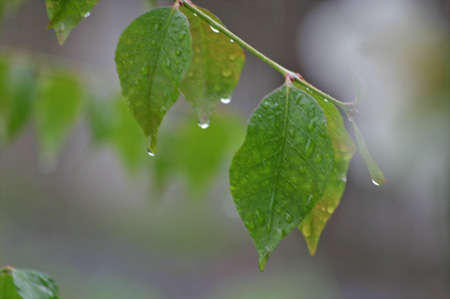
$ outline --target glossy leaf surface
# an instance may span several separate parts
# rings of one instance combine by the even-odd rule
[[[247,134],[245,141],[234,157],[230,169],[230,187],[237,209],[256,245],[259,255],[259,266],[262,271],[270,254],[282,238],[300,223],[320,199],[325,188],[333,165],[333,149],[326,125],[324,113],[318,104],[311,96],[287,83],[265,98],[253,114],[249,122]]]
[[[300,223],[299,228],[301,230],[306,241],[311,255],[315,255],[320,236],[327,222],[336,209],[340,202],[341,197],[345,189],[347,170],[351,159],[355,150],[355,146],[351,138],[347,132],[341,115],[338,109],[331,103],[325,100],[323,97],[312,91],[308,90],[296,82],[295,86],[314,97],[324,112],[324,114],[327,124],[328,133],[332,142],[334,153],[334,164],[328,180],[327,186],[321,197],[315,206],[302,222]]]
[[[11,299],[59,299],[58,288],[53,279],[45,274],[31,270],[16,269],[11,267],[5,267],[0,272],[0,298]]]
[[[81,20],[89,16],[91,11],[95,6],[99,0],[46,0],[47,12],[48,16],[50,20],[48,27],[50,28],[54,28],[59,44],[62,45],[65,41],[72,30],[79,24]]]
[[[71,73],[63,71],[56,71],[41,76],[38,83],[38,97],[35,104],[37,127],[42,154],[46,157],[55,157],[67,137],[68,133],[77,120],[84,99],[84,95],[78,78]]]
[[[128,107],[149,140],[149,149],[152,153],[156,153],[157,133],[163,118],[167,111],[175,102],[179,95],[178,87],[184,75],[189,67],[192,55],[191,42],[189,31],[189,25],[185,16],[175,8],[160,8],[148,12],[135,20],[125,29],[121,36],[117,47],[115,59],[123,94],[127,99]]]
[[[224,103],[229,103],[233,91],[238,83],[245,60],[245,56],[241,47],[197,16],[185,7],[181,7],[181,11],[187,16],[190,26],[190,31],[192,38],[193,58],[188,73],[184,78],[180,86],[181,91],[187,100],[194,108],[198,115],[200,124],[206,124],[209,120],[210,115],[220,101]],[[202,9],[203,12],[220,24],[220,20],[207,10]]]

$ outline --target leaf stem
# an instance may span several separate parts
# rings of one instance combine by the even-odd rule
[[[280,65],[263,54],[253,47],[229,30],[226,27],[212,19],[189,0],[173,0],[176,2],[184,6],[192,12],[202,19],[221,33],[228,37],[232,40],[264,62],[273,68],[285,77],[288,76],[302,85],[314,91],[340,108],[346,113],[352,113],[354,109],[354,104],[352,103],[341,102],[327,94],[322,91],[306,81],[297,73],[289,70]]]

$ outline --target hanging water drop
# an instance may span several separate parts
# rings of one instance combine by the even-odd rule
[[[86,18],[90,16],[90,12],[87,12],[86,15],[85,13],[83,17]]]
[[[310,139],[309,138],[305,147],[305,155],[307,158],[310,157],[313,152],[314,152],[315,148],[315,143]]]
[[[143,76],[147,75],[149,71],[149,67],[147,63],[144,63],[142,67],[141,68],[141,73]]]
[[[202,117],[199,122],[198,125],[199,127],[203,129],[207,129],[209,126],[209,119],[205,118],[207,117]]]
[[[380,186],[379,182],[378,184],[374,179],[372,179],[372,183],[377,186]]]
[[[311,120],[307,127],[308,131],[312,131],[315,127],[315,125],[316,125],[314,120]]]
[[[231,98],[221,98],[220,101],[224,104],[229,104],[231,102]]]
[[[148,148],[147,147],[147,152],[149,156],[155,156],[155,154]]]
[[[292,215],[288,213],[287,215],[286,213],[285,219],[287,223],[291,223],[293,219],[293,216]]]
[[[221,32],[217,29],[211,26],[210,25],[211,30],[216,33],[220,33]]]

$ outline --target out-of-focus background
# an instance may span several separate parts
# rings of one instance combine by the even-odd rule
[[[0,156],[0,266],[11,265],[20,268],[32,268],[52,274],[60,288],[62,298],[449,298],[449,265],[450,67],[450,1],[376,0],[235,0],[196,0],[197,4],[214,12],[231,30],[265,54],[286,67],[300,72],[308,81],[342,101],[352,101],[355,96],[352,80],[358,77],[367,87],[366,97],[359,103],[357,119],[370,150],[388,180],[381,188],[372,184],[363,159],[357,153],[350,165],[346,189],[341,204],[325,228],[315,258],[310,257],[301,235],[297,230],[285,238],[273,253],[264,272],[260,273],[257,266],[257,252],[248,233],[236,212],[228,188],[227,169],[233,153],[243,140],[246,119],[264,96],[283,82],[279,74],[249,54],[238,86],[229,105],[220,105],[215,115],[230,134],[224,133],[213,122],[205,132],[196,126],[193,111],[181,100],[167,116],[161,134],[167,146],[159,145],[162,158],[166,151],[192,164],[187,175],[172,175],[157,159],[146,156],[144,140],[140,157],[124,163],[119,150],[107,144],[92,144],[86,117],[81,117],[67,138],[57,160],[50,163],[40,155],[35,126],[31,123],[11,144],[2,144]],[[91,87],[110,94],[120,90],[114,62],[115,47],[121,33],[130,22],[148,9],[147,1],[100,0],[90,15],[75,28],[62,48],[58,44],[53,31],[45,28],[48,23],[44,1],[28,0],[18,10],[7,12],[2,24],[0,41],[2,50],[32,57],[45,69],[47,63],[75,69],[86,76]],[[211,136],[229,136],[214,168],[215,173],[197,174],[211,177],[207,184],[196,188],[196,164],[212,151],[220,151],[215,144],[223,141],[203,137],[209,129]],[[170,136],[190,125],[188,132],[204,142],[201,150],[184,149],[183,145],[171,146]],[[129,150],[126,139],[121,153]]]

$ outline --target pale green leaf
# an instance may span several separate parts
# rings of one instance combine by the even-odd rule
[[[149,150],[152,154],[156,154],[157,142],[157,134],[164,115],[175,102],[179,95],[178,87],[189,66],[192,57],[191,40],[189,32],[189,25],[185,16],[176,8],[160,8],[148,12],[135,20],[125,29],[121,36],[117,47],[115,59],[123,94],[127,99],[127,103],[132,114],[138,122],[149,141]]]
[[[59,299],[58,288],[53,279],[47,275],[33,270],[17,269],[10,267],[5,267],[0,272],[0,298],[9,299]]]
[[[59,44],[62,45],[65,41],[72,30],[79,24],[81,20],[89,16],[91,11],[95,6],[99,0],[46,0],[47,13],[50,20],[48,28],[54,28]]]
[[[237,209],[256,245],[259,255],[259,264],[262,271],[270,254],[282,238],[298,225],[312,209],[321,197],[327,183],[333,164],[333,147],[329,136],[323,111],[314,99],[306,93],[294,87],[290,84],[286,84],[266,97],[253,114],[249,122],[247,134],[244,143],[234,157],[230,169],[230,187]]]
[[[358,149],[365,161],[371,176],[373,183],[378,186],[382,185],[386,180],[381,170],[373,159],[367,147],[360,131],[352,117],[350,117],[350,120],[354,129],[355,137]]]
[[[187,74],[180,85],[180,89],[188,102],[193,106],[197,113],[199,118],[199,124],[204,125],[208,123],[210,115],[220,101],[226,104],[230,102],[232,93],[239,81],[241,71],[245,61],[245,56],[241,47],[197,16],[185,7],[181,7],[181,11],[188,17],[192,39],[193,56],[191,65]],[[221,24],[220,20],[207,10],[202,9],[203,12],[216,21]]]
[[[332,142],[334,153],[334,164],[328,180],[327,186],[321,197],[315,206],[302,222],[300,223],[299,228],[302,232],[307,243],[311,255],[315,254],[321,233],[327,222],[338,206],[342,195],[345,189],[347,171],[349,163],[355,151],[355,146],[345,127],[342,117],[338,109],[331,103],[318,94],[295,82],[295,86],[314,97],[324,112],[325,118],[327,122],[328,133]]]
[[[54,72],[42,74],[38,81],[38,96],[35,105],[35,114],[41,150],[44,157],[55,157],[63,144],[76,121],[82,106],[84,100],[84,96],[82,88],[78,78],[72,73],[65,71],[54,71]]]

